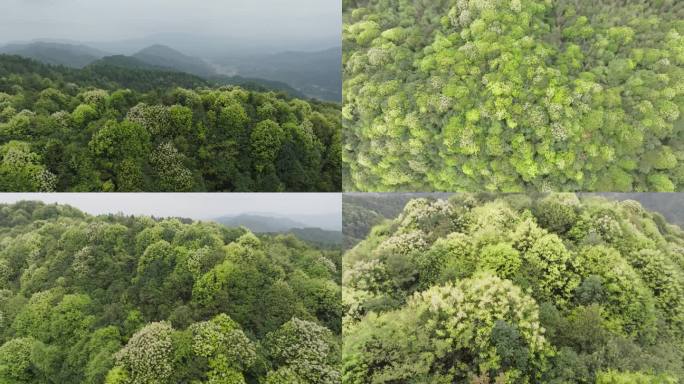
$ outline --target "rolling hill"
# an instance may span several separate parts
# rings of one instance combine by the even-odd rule
[[[292,219],[287,218],[253,214],[241,214],[236,216],[225,216],[214,219],[215,221],[228,226],[242,226],[247,228],[256,233],[285,232],[293,228],[303,228],[308,226]]]
[[[199,76],[206,77],[214,75],[215,72],[207,63],[200,59],[186,55],[165,45],[155,44],[135,53],[132,57],[153,66],[165,67]]]
[[[153,65],[139,59],[135,57],[123,55],[113,55],[111,56],[106,56],[96,61],[91,63],[90,65],[110,65],[124,68],[168,71],[172,70],[171,68],[167,67]]]
[[[0,47],[0,53],[18,55],[24,57],[33,59],[48,64],[57,65],[61,65],[74,68],[82,68],[91,63],[109,54],[108,53],[85,45],[70,44],[51,42],[34,42],[23,44],[10,44]]]
[[[308,96],[324,100],[335,101],[340,101],[342,84],[341,73],[341,50],[338,46],[330,49],[313,52],[298,52],[292,51],[266,55],[258,55],[242,57],[228,56],[216,59],[216,64],[225,71],[243,76],[254,77],[285,82],[291,85]]]
[[[36,60],[42,63],[80,69],[85,68],[109,68],[130,69],[174,73],[178,72],[199,77],[210,85],[235,85],[256,91],[267,91],[272,90],[285,93],[293,97],[337,101],[341,101],[341,50],[336,48],[315,52],[286,52],[275,54],[244,57],[232,56],[221,59],[211,64],[200,58],[188,55],[166,45],[152,44],[130,55],[125,55],[117,51],[108,52],[88,45],[71,42],[37,41],[28,43],[14,43],[0,47],[0,54],[15,55]],[[121,73],[120,82],[131,83],[125,79],[125,73]]]
[[[116,55],[104,57],[90,64],[89,67],[113,67],[124,69],[180,73],[187,74],[187,76],[195,76],[202,79],[202,81],[206,81],[207,85],[234,85],[242,87],[246,89],[257,91],[271,91],[283,92],[292,97],[303,98],[307,97],[303,93],[295,89],[286,83],[275,81],[256,78],[248,78],[237,76],[215,75],[204,77],[184,71],[180,68],[156,65],[145,61],[135,56]]]
[[[302,240],[312,243],[322,245],[341,245],[343,239],[341,230],[331,230],[314,227],[317,223],[315,222],[307,222],[306,224],[294,219],[278,216],[272,216],[265,214],[242,214],[235,216],[223,216],[214,220],[229,227],[244,227],[255,233],[268,233],[272,234],[281,233],[290,233]]]

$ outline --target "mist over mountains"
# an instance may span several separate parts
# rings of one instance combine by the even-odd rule
[[[310,215],[304,215],[290,214],[286,216],[277,213],[267,212],[248,212],[232,215],[223,215],[215,218],[212,220],[231,226],[245,226],[256,232],[279,232],[288,230],[294,228],[319,228],[324,230],[341,231],[342,227],[341,219],[339,215],[330,214]]]
[[[341,228],[341,219],[334,215],[296,215],[284,216],[272,213],[245,213],[237,215],[219,217],[213,220],[230,227],[245,227],[255,233],[290,233],[303,240],[313,243],[324,245],[340,245],[343,240],[343,236]]]
[[[217,42],[198,41],[198,47],[189,50],[194,53],[188,54],[177,48],[179,46],[189,48],[190,37],[180,38],[172,45],[162,44],[150,39],[141,39],[134,42],[124,41],[117,43],[100,43],[42,39],[25,42],[10,43],[0,47],[0,54],[11,54],[33,59],[47,64],[78,68],[104,64],[127,68],[169,70],[187,73],[223,84],[243,85],[249,83],[256,84],[264,88],[284,91],[295,97],[306,97],[329,101],[341,101],[341,49],[338,41],[329,40],[327,48],[322,48],[326,43],[314,44],[315,51],[279,51],[274,48],[230,49],[231,43],[226,41],[224,47],[219,47]]]

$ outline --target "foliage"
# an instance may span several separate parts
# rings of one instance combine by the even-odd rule
[[[184,383],[230,384],[267,382],[332,383],[339,378],[339,346],[341,337],[340,278],[340,250],[315,248],[291,235],[255,235],[243,228],[231,228],[215,223],[116,215],[92,217],[68,206],[23,202],[0,206],[0,383],[60,383],[107,384]]]
[[[536,196],[483,194],[479,195],[454,195],[448,201],[422,198],[409,202],[400,215],[373,228],[366,238],[343,256],[343,296],[344,316],[343,381],[351,383],[568,383],[672,383],[684,380],[684,266],[681,262],[684,233],[679,227],[667,224],[659,214],[649,212],[634,200],[612,201],[597,197],[556,194]]]
[[[433,1],[393,0],[348,0],[344,2],[343,56],[345,149],[343,153],[346,190],[378,191],[417,190],[522,192],[527,191],[680,191],[684,185],[683,161],[684,56],[683,2],[674,0],[619,1],[615,0],[437,0]]]
[[[99,65],[80,70],[49,66],[14,56],[0,55],[0,190],[8,191],[338,191],[341,186],[341,149],[340,112],[335,104],[295,99],[280,93],[251,91],[235,86],[212,87],[200,79],[193,81],[178,73]]]

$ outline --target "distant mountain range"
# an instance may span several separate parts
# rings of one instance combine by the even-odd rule
[[[262,233],[273,232],[284,232],[294,228],[305,228],[307,225],[288,218],[251,214],[242,214],[235,216],[227,216],[216,218],[215,220],[225,225],[234,227],[239,226],[243,226],[254,232]]]
[[[204,76],[197,74],[203,72],[202,64],[197,65],[193,72],[184,71],[179,68],[187,67],[188,63],[184,58],[187,57],[177,52],[169,54],[169,58],[163,62],[159,60],[146,60],[146,55],[137,55],[132,56],[118,55],[104,57],[88,65],[87,67],[108,66],[140,70],[175,71],[191,74],[200,77],[209,83],[217,85],[234,85],[241,86],[245,88],[260,91],[266,91],[271,90],[284,92],[293,97],[302,98],[308,97],[285,82],[281,82],[256,78],[250,78],[239,76],[213,75],[206,75]],[[174,61],[173,57],[181,59]]]
[[[143,49],[132,56],[132,57],[152,66],[169,67],[179,71],[197,75],[203,77],[208,77],[217,74],[206,62],[200,59],[186,55],[167,46],[156,44]]]
[[[25,44],[10,44],[0,47],[0,53],[16,55],[33,59],[47,64],[56,65],[61,65],[74,68],[82,68],[95,61],[107,55],[109,53],[84,45],[44,42],[36,42]]]
[[[293,219],[276,215],[260,214],[241,214],[234,216],[225,216],[214,219],[216,221],[227,226],[235,227],[242,226],[247,228],[256,233],[291,233],[303,240],[309,242],[327,245],[340,245],[343,239],[341,230],[327,229],[323,229],[319,227],[314,227],[316,221],[328,226],[333,224],[327,224],[320,218],[309,217],[315,221],[304,223]],[[302,217],[308,222],[307,217]]]
[[[268,55],[257,55],[242,57],[229,56],[215,59],[216,65],[224,71],[238,73],[242,75],[286,82],[302,92],[313,97],[325,100],[341,101],[342,93],[342,81],[341,77],[342,67],[342,52],[341,47],[335,47],[326,50],[313,52],[285,52]]]
[[[239,85],[286,92],[294,97],[309,97],[324,100],[341,101],[341,48],[336,48],[318,52],[288,52],[272,55],[265,55],[236,58],[223,58],[211,64],[200,58],[186,55],[166,45],[154,44],[144,48],[131,55],[124,55],[93,48],[89,45],[58,42],[30,42],[10,44],[0,47],[0,53],[17,55],[53,65],[60,65],[73,68],[82,68],[92,65],[111,65],[124,68],[167,70],[186,73],[198,76],[219,85]]]

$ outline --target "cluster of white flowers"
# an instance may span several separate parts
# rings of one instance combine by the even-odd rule
[[[375,47],[368,50],[367,55],[369,64],[375,66],[379,66],[387,64],[391,59],[390,55],[383,49],[378,47]]]
[[[12,168],[20,168],[38,161],[38,155],[32,152],[30,152],[28,144],[23,143],[19,145],[11,146],[7,148],[2,158],[2,163],[8,165]]]
[[[204,246],[204,247],[197,249],[190,253],[186,261],[188,269],[197,280],[202,274],[202,266],[204,265],[204,261],[209,257],[210,251],[208,247]]]
[[[39,192],[52,192],[56,190],[58,180],[57,176],[47,170],[43,170],[35,175],[35,181],[38,186]]]
[[[317,258],[317,259],[320,263],[324,265],[331,273],[336,274],[337,274],[338,270],[337,266],[333,261],[326,257],[322,255]]]
[[[156,384],[166,382],[173,372],[172,361],[172,328],[167,322],[156,322],[149,324],[133,335],[125,347],[118,352],[115,356],[117,363],[125,368],[129,374],[131,384]]]
[[[367,261],[360,261],[356,263],[350,268],[345,268],[343,272],[343,282],[345,287],[352,287],[361,290],[373,292],[384,291],[384,283],[387,279],[387,273],[385,265],[378,260],[375,259]]]
[[[639,215],[643,215],[645,212],[643,206],[638,201],[632,200],[624,200],[620,202],[618,202],[618,205],[628,212]]]
[[[486,274],[474,279],[466,279],[454,285],[436,286],[417,294],[409,302],[409,308],[419,311],[424,308],[433,314],[426,325],[436,330],[435,334],[447,339],[459,340],[459,344],[468,345],[471,349],[496,359],[496,351],[490,342],[491,333],[497,321],[504,321],[515,325],[529,347],[531,356],[541,352],[547,348],[547,342],[544,336],[544,330],[539,323],[538,307],[533,298],[527,295],[517,286],[508,280],[503,280],[494,275]],[[472,334],[473,327],[478,329],[477,335]]]
[[[193,184],[192,172],[183,165],[183,156],[175,147],[171,142],[167,142],[160,145],[151,155],[150,159],[159,175],[168,182],[172,182],[177,190],[188,190]]]
[[[399,233],[387,239],[378,246],[375,251],[377,254],[388,255],[398,254],[399,255],[407,255],[415,251],[427,249],[428,245],[424,238],[425,236],[423,232],[419,231],[410,231],[412,232]]]
[[[225,361],[229,366],[241,369],[249,367],[256,361],[256,347],[252,342],[227,315],[222,314],[209,321],[192,324],[189,328],[193,336],[192,350],[196,355],[209,358],[223,357]]]
[[[72,262],[71,268],[74,272],[79,278],[84,278],[90,276],[91,271],[92,253],[92,246],[86,246],[75,253],[74,258]]]
[[[85,103],[97,106],[100,105],[104,105],[109,95],[107,91],[99,89],[92,90],[86,91],[80,94],[80,96]]]
[[[410,231],[416,229],[422,229],[425,225],[441,219],[452,217],[454,213],[453,208],[449,202],[445,200],[438,200],[431,202],[426,199],[420,198],[412,200],[406,205],[404,210],[398,219],[399,226],[402,231]]]
[[[551,131],[553,138],[557,141],[563,141],[567,140],[568,136],[569,136],[567,131],[563,124],[559,122],[553,122],[551,125]]]
[[[266,342],[270,355],[277,361],[283,362],[282,366],[286,366],[293,370],[298,376],[312,383],[327,384],[339,383],[341,378],[338,370],[329,364],[330,355],[333,351],[329,343],[332,333],[326,328],[315,323],[293,317],[290,321],[284,324],[277,330],[267,335]]]
[[[355,289],[345,285],[342,290],[342,306],[344,310],[343,324],[343,328],[347,329],[362,319],[362,317],[366,314],[366,310],[364,304],[377,296],[365,290]]]
[[[170,127],[171,123],[171,117],[167,107],[160,105],[154,105],[150,106],[143,103],[139,103],[127,112],[126,119],[132,122],[139,124],[143,127],[153,136],[160,134]]]
[[[605,240],[609,242],[618,240],[623,237],[622,230],[618,222],[612,217],[608,215],[602,215],[594,219],[594,227],[599,235]]]

